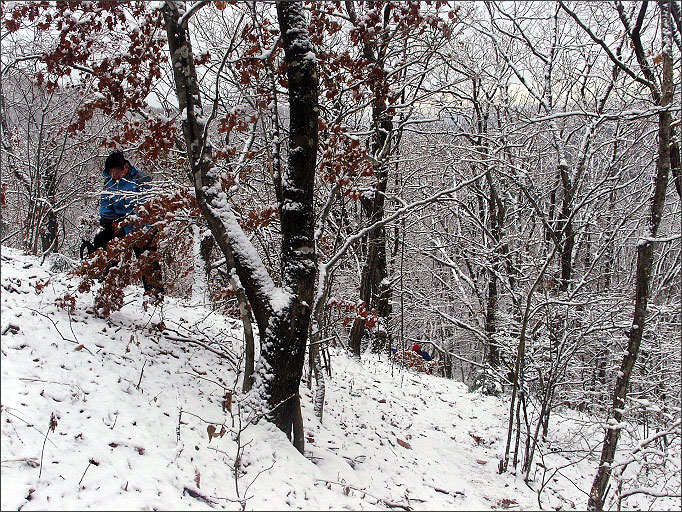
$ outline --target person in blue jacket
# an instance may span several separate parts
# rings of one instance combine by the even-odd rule
[[[143,173],[136,168],[126,159],[121,151],[114,151],[106,159],[103,174],[105,181],[100,203],[100,225],[103,229],[95,237],[92,244],[93,250],[99,248],[105,248],[109,241],[128,234],[135,228],[131,225],[118,225],[129,215],[136,214],[136,206],[144,202],[150,186],[151,177]],[[142,276],[145,291],[159,297],[164,293],[162,282],[161,267],[157,259],[154,260],[152,276]],[[155,252],[156,247],[153,235],[144,247],[133,246],[133,250],[138,258],[146,251]]]
[[[431,355],[426,352],[422,350],[419,344],[414,344],[412,348],[412,350],[422,357],[425,361],[430,361],[433,359]]]
[[[136,204],[144,202],[145,196],[144,192],[149,189],[150,177],[131,165],[120,151],[114,151],[106,159],[103,174],[105,181],[100,204],[100,224],[105,230],[112,229],[114,235],[118,234],[114,223],[120,222],[127,216],[136,212]],[[122,227],[126,236],[132,229],[132,225]]]

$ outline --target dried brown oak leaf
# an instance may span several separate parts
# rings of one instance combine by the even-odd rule
[[[401,446],[407,449],[411,449],[411,445],[407,442],[400,439],[401,438],[396,438],[397,443]]]

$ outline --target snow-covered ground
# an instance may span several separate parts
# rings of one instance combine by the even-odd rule
[[[140,288],[128,287],[125,307],[105,320],[92,315],[90,294],[80,297],[73,312],[58,308],[54,301],[76,285],[65,273],[52,273],[36,259],[2,247],[2,473],[2,510],[151,509],[345,509],[448,510],[539,509],[538,496],[520,477],[496,472],[505,444],[508,399],[468,393],[463,383],[405,371],[369,355],[360,363],[332,350],[332,376],[327,379],[327,396],[323,422],[314,417],[310,390],[301,385],[306,437],[306,457],[299,454],[281,432],[266,422],[248,425],[246,416],[239,414],[238,394],[229,409],[224,402],[224,389],[235,389],[235,374],[229,363],[199,345],[168,338],[169,328],[181,334],[198,330],[223,339],[237,351],[242,336],[237,321],[168,297],[162,309],[143,309]],[[540,498],[544,509],[585,509],[588,489],[597,464],[589,458],[552,476]],[[566,440],[580,422],[557,415],[552,429]],[[546,466],[558,467],[567,463],[560,454],[545,458]],[[658,502],[656,508],[676,509],[676,501]],[[540,487],[542,474],[536,474],[535,488]],[[235,458],[240,461],[235,479]]]

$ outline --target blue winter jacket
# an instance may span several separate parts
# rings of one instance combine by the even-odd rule
[[[116,181],[112,177],[105,169],[103,175],[105,179],[104,189],[101,195],[100,212],[100,225],[104,226],[115,221],[120,221],[128,215],[136,213],[136,206],[145,202],[147,198],[145,192],[149,189],[151,177],[143,173],[131,165],[128,175],[120,180]],[[134,228],[129,225],[123,228],[126,235]]]

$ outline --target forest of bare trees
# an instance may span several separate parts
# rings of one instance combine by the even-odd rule
[[[321,419],[325,404],[325,375],[334,367],[327,347],[340,347],[361,360],[368,351],[390,357],[418,343],[434,357],[428,371],[466,383],[470,390],[509,397],[506,446],[498,470],[535,478],[555,412],[568,408],[584,414],[604,438],[599,446],[575,446],[595,459],[594,478],[584,502],[592,510],[604,510],[608,495],[625,500],[630,492],[680,496],[661,476],[670,450],[680,450],[682,244],[681,97],[682,11],[679,0],[589,2],[549,1],[531,2],[45,2],[3,2],[0,106],[2,117],[2,244],[42,257],[78,260],[79,243],[95,234],[103,158],[115,147],[154,178],[154,199],[138,221],[158,227],[166,294],[196,300],[244,321],[244,391],[254,414],[265,415],[304,451],[299,389],[303,377],[314,388],[315,411]],[[632,457],[648,469],[625,480],[626,465],[613,464],[622,432],[641,443]],[[100,292],[109,312],[121,308],[114,290],[129,284],[118,274],[108,276]],[[86,283],[98,270],[86,262],[75,269]]]

